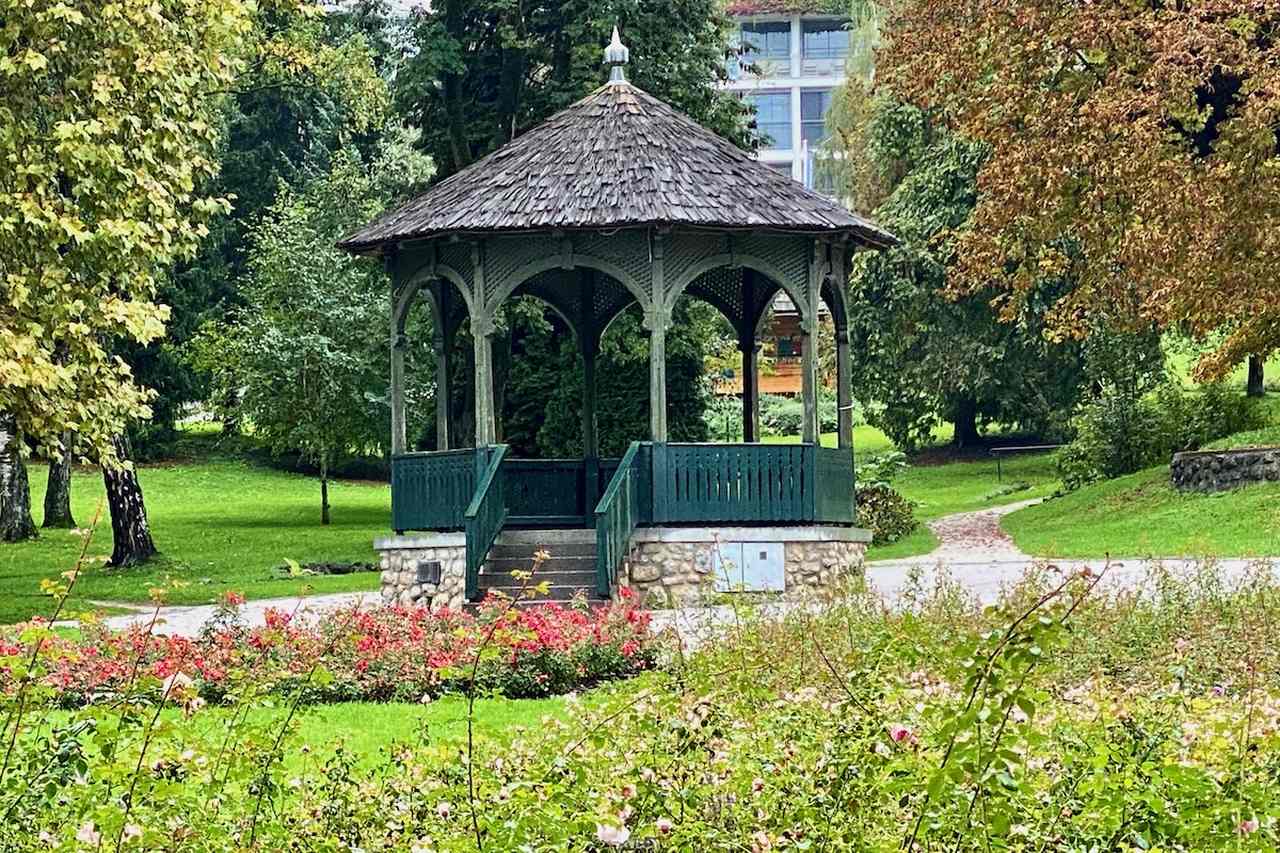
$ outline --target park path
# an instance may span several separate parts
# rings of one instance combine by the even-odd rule
[[[865,568],[867,579],[891,607],[901,603],[914,578],[923,572],[926,580],[936,572],[943,572],[981,603],[993,603],[1002,589],[1014,583],[1032,566],[1050,564],[1067,573],[1088,567],[1096,573],[1108,568],[1107,585],[1139,587],[1155,565],[1179,574],[1196,571],[1199,561],[1184,558],[1104,560],[1047,560],[1022,553],[1000,526],[1000,518],[1039,501],[1029,500],[997,507],[945,516],[928,523],[939,541],[938,547],[927,555],[869,562]],[[687,647],[694,647],[731,628],[738,615],[731,606],[693,607],[654,611],[653,627],[660,631],[669,628],[681,637]],[[362,604],[374,607],[382,602],[377,591],[254,600],[241,606],[242,617],[248,625],[261,625],[269,608],[295,614],[303,620],[325,610]],[[157,618],[156,633],[195,636],[215,611],[214,605],[162,607]],[[95,602],[105,606],[131,609],[129,613],[106,617],[105,625],[116,630],[151,623],[153,610],[114,602]],[[1214,565],[1225,582],[1241,576],[1260,561],[1225,558]],[[782,614],[792,609],[793,605],[777,602],[763,607],[764,613]],[[1271,559],[1270,565],[1280,570],[1280,558]]]
[[[1017,582],[1028,570],[1036,566],[1052,566],[1066,573],[1089,569],[1096,573],[1106,570],[1105,585],[1115,588],[1138,588],[1156,567],[1181,575],[1191,575],[1204,561],[1179,557],[1071,559],[1037,558],[1022,552],[1000,526],[1000,519],[1017,510],[1039,503],[1041,499],[1032,499],[989,509],[954,514],[931,521],[928,525],[940,541],[938,547],[927,555],[867,562],[866,578],[889,604],[899,604],[911,586],[912,577],[924,573],[925,579],[941,571],[984,605],[995,601],[1002,590]],[[1280,556],[1266,559],[1218,559],[1213,562],[1220,579],[1228,583],[1262,563],[1280,570]]]

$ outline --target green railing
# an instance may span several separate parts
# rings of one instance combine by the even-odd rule
[[[631,539],[637,527],[646,520],[641,499],[642,468],[649,454],[642,452],[642,442],[632,442],[617,468],[615,473],[595,510],[597,553],[597,593],[602,597],[608,597],[629,548]]]
[[[398,532],[409,530],[441,530],[460,529],[464,527],[464,512],[474,493],[477,480],[476,450],[472,449],[453,451],[403,454],[393,457],[391,470],[392,490],[392,528]]]
[[[814,509],[812,520],[825,523],[852,524],[856,522],[854,458],[851,451],[847,449],[818,447],[810,445],[806,448],[812,455],[813,461],[809,468],[812,472]]]
[[[499,445],[478,451],[478,462],[486,452],[489,456],[482,470],[473,496],[465,511],[466,566],[465,595],[468,600],[475,600],[479,595],[479,571],[502,528],[507,518],[507,508],[504,473],[502,464],[508,450],[508,445]]]
[[[749,523],[803,521],[812,519],[812,469],[807,467],[807,445],[722,444],[656,444],[653,449],[653,522],[658,523],[726,522]]]

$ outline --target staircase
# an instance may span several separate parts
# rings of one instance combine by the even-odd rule
[[[479,572],[479,589],[482,597],[493,589],[512,597],[518,597],[523,582],[512,578],[513,571],[535,571],[528,583],[530,587],[547,581],[550,585],[550,592],[519,603],[525,605],[553,601],[568,601],[581,591],[589,598],[597,599],[596,589],[597,554],[595,529],[569,529],[565,530],[522,530],[501,532]],[[544,549],[550,556],[534,570],[534,553]]]

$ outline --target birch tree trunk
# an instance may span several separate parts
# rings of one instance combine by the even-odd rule
[[[66,433],[62,440],[63,454],[61,460],[51,459],[49,465],[48,481],[44,501],[44,515],[41,527],[47,529],[69,529],[75,527],[70,504],[71,465],[72,451],[72,433]]]
[[[107,566],[122,567],[144,562],[157,553],[150,531],[142,491],[134,468],[122,466],[128,459],[130,450],[127,439],[122,436],[115,439],[119,467],[103,466],[103,474],[112,526],[113,540],[113,551]]]
[[[21,458],[15,418],[7,413],[0,413],[0,541],[15,542],[33,538],[38,534],[31,514],[29,485],[26,468]]]

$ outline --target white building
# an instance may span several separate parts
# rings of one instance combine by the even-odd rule
[[[854,43],[861,37],[851,31],[848,18],[826,14],[769,11],[785,4],[763,0],[741,0],[729,3],[729,11],[739,26],[741,43],[747,50],[739,62],[731,62],[729,89],[739,93],[756,108],[757,127],[767,139],[759,151],[759,160],[788,173],[811,188],[824,189],[822,170],[813,169],[814,151],[827,136],[826,115],[831,103],[832,91],[846,80],[852,56],[861,61],[863,45]],[[755,65],[756,71],[745,71],[740,65]]]

